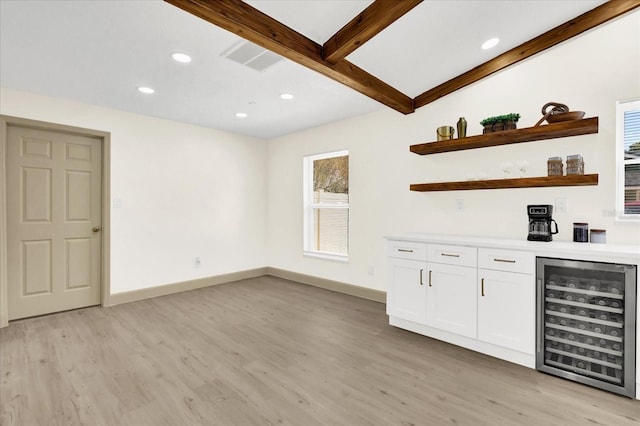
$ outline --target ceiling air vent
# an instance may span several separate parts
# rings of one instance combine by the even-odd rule
[[[284,58],[272,52],[254,44],[248,41],[243,40],[235,44],[220,55],[233,61],[258,71],[263,71],[280,61],[284,59]]]

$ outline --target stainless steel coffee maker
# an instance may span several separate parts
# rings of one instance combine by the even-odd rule
[[[528,205],[527,208],[529,220],[529,228],[527,240],[532,241],[552,241],[552,235],[558,233],[557,223],[552,218],[553,205]],[[552,230],[552,222],[555,226],[555,231]]]

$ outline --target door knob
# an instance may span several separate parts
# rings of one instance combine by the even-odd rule
[[[100,226],[94,226],[92,229],[93,232],[96,233],[100,231],[101,230]]]

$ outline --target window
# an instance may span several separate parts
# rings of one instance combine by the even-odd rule
[[[304,157],[304,250],[305,254],[337,260],[347,260],[349,243],[349,155],[348,150],[330,153]]]
[[[617,209],[619,219],[631,219],[640,220],[640,98],[629,101],[618,101],[617,106],[617,122],[616,127],[618,168],[617,202]]]

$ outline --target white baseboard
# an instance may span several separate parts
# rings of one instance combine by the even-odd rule
[[[382,303],[386,303],[386,292],[382,291],[331,280],[271,267],[267,267],[267,274],[272,276],[297,282],[353,296]]]
[[[219,275],[181,282],[174,283],[137,290],[111,294],[108,298],[108,302],[103,306],[112,306],[166,295],[227,283],[235,281],[263,276],[268,274],[268,267],[264,267],[254,269]]]
[[[268,275],[349,295],[386,304],[386,292],[317,277],[276,268],[268,267],[254,269],[174,283],[142,289],[112,294],[108,297],[108,301],[102,306],[112,306],[196,289],[252,278]]]

